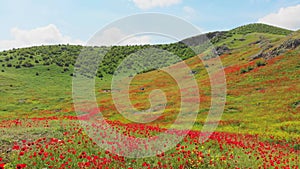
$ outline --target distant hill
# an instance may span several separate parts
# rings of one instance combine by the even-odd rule
[[[211,32],[195,36],[185,39],[181,40],[180,42],[184,43],[190,46],[193,46],[202,45],[208,42],[208,40],[213,44],[217,44],[220,40],[225,39],[234,35],[234,34],[238,34],[245,35],[251,33],[265,33],[277,35],[288,35],[292,33],[293,31],[265,24],[259,23],[252,23],[254,24],[250,24],[238,27],[228,31],[219,31]]]
[[[245,34],[243,35],[250,33],[255,33],[253,32],[260,33],[265,33],[281,35],[287,35],[292,33],[293,31],[277,27],[265,24],[259,23],[252,23],[254,24],[250,24],[238,27],[229,31],[230,33],[241,34]]]
[[[96,57],[100,56],[102,51],[108,51],[105,55],[100,69],[97,74],[98,77],[101,77],[105,74],[113,74],[115,70],[121,61],[126,57],[138,51],[149,48],[155,48],[168,51],[176,55],[181,57],[182,59],[186,59],[195,56],[195,53],[188,47],[182,43],[171,43],[173,44],[150,45],[119,46],[107,47],[88,47],[69,45],[61,45],[39,46],[18,49],[14,49],[6,51],[0,52],[0,63],[3,68],[8,68],[12,67],[17,69],[24,68],[28,68],[33,67],[37,65],[45,65],[43,66],[56,65],[62,67],[63,71],[68,70],[70,66],[75,66],[76,60],[80,53],[84,50],[85,54],[90,56]],[[175,60],[170,60],[163,62],[159,61],[155,64],[160,64],[165,66],[178,62]],[[86,65],[85,63],[80,65]]]
[[[88,53],[97,57],[100,50],[108,50],[100,67],[97,73],[97,77],[102,77],[106,74],[113,74],[121,61],[130,54],[149,48],[156,48],[170,52],[180,57],[184,60],[206,51],[210,48],[212,43],[216,48],[216,50],[212,51],[207,58],[215,57],[216,54],[220,55],[225,53],[229,53],[230,49],[226,43],[234,43],[235,40],[240,41],[244,40],[242,36],[252,33],[263,33],[275,35],[280,35],[284,36],[292,33],[292,31],[264,24],[254,23],[256,24],[250,24],[227,31],[222,31],[212,32],[188,38],[177,43],[156,45],[146,45],[124,46],[114,46],[108,49],[108,47],[88,47],[69,45],[61,45],[39,46],[11,50],[0,52],[0,62],[2,69],[13,67],[17,69],[33,67],[37,65],[56,65],[62,68],[63,72],[69,71],[70,67],[74,67],[76,59],[84,47]],[[177,60],[160,61],[160,60],[156,63],[160,68],[178,62]],[[195,46],[194,51],[188,46]],[[84,62],[90,62],[89,60]],[[86,65],[85,63],[80,65]],[[259,55],[258,57],[263,57]]]

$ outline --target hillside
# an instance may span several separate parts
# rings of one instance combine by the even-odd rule
[[[227,102],[224,117],[225,129],[232,127],[231,131],[237,129],[254,130],[251,126],[259,122],[249,120],[253,117],[262,116],[268,119],[268,125],[275,125],[274,132],[279,126],[280,132],[292,135],[299,132],[298,122],[292,120],[299,116],[296,112],[300,109],[298,103],[300,99],[298,94],[299,86],[299,31],[285,37],[290,31],[272,27],[260,24],[250,24],[225,32],[220,32],[208,34],[214,45],[214,50],[210,45],[203,49],[202,58],[208,60],[220,55],[226,73],[228,88]],[[1,87],[2,95],[0,103],[0,112],[6,116],[13,114],[18,115],[33,112],[30,116],[34,116],[41,111],[48,111],[60,115],[72,113],[71,94],[71,81],[75,59],[83,48],[83,46],[61,45],[45,46],[8,50],[0,53],[1,71]],[[97,74],[97,83],[100,93],[97,94],[99,102],[104,103],[103,107],[110,107],[109,94],[100,92],[110,88],[110,82],[111,75],[120,61],[131,53],[151,46],[113,46],[106,56]],[[204,116],[209,108],[210,90],[205,67],[197,57],[193,57],[193,51],[181,43],[167,45],[156,45],[151,47],[172,51],[182,57],[191,68],[201,86],[201,91],[204,101],[200,110]],[[160,72],[154,71],[136,77],[137,81],[132,90],[135,91],[142,86],[148,89],[139,94],[133,103],[139,105],[145,105],[141,109],[147,108],[147,91],[159,84],[164,84],[168,78]],[[196,45],[197,37],[193,37],[184,41],[198,47],[204,44]],[[108,108],[107,118],[121,118]],[[172,107],[167,107],[167,112],[175,110],[178,103],[174,99]],[[166,113],[164,122],[172,121],[173,114]],[[92,53],[104,47],[87,47]],[[293,129],[281,131],[280,127],[287,125]],[[177,90],[170,84],[166,87],[166,91]],[[239,116],[244,117],[251,117],[246,121],[235,119]],[[177,61],[171,61],[160,66],[164,67]],[[291,119],[290,122],[282,122],[286,118]],[[276,96],[281,99],[284,95],[285,100],[277,100]],[[273,114],[278,111],[278,118]],[[175,99],[176,93],[171,93]],[[276,82],[276,86],[273,86],[272,82]],[[267,126],[261,126],[262,130]],[[283,114],[289,117],[282,117]]]
[[[98,77],[102,77],[106,74],[112,74],[123,59],[129,55],[143,49],[150,48],[155,48],[167,51],[179,56],[182,59],[187,59],[196,55],[195,51],[199,54],[205,51],[213,45],[218,46],[224,41],[231,39],[233,37],[240,37],[242,38],[234,38],[233,41],[237,40],[241,41],[245,40],[241,36],[252,33],[266,33],[276,35],[286,35],[291,33],[291,31],[263,24],[250,24],[248,25],[242,26],[229,31],[215,32],[208,33],[201,35],[185,39],[177,43],[170,44],[156,45],[132,46],[114,46],[110,48],[106,47],[87,47],[91,54],[97,56],[96,52],[100,50],[107,51],[107,53],[104,57],[103,63],[97,74]],[[11,67],[18,69],[22,67],[28,68],[37,65],[42,65],[47,66],[52,65],[56,65],[62,68],[62,71],[67,71],[69,68],[74,66],[76,58],[84,48],[83,46],[61,45],[55,45],[51,46],[43,46],[9,50],[0,52],[0,61],[2,68]],[[161,66],[171,65],[177,61],[168,61],[169,63]],[[194,47],[192,51],[188,46]]]
[[[261,24],[251,24],[227,31],[214,32],[189,38],[173,44],[134,46],[90,47],[67,45],[39,46],[11,50],[0,52],[0,144],[0,167],[11,168],[26,166],[41,168],[54,168],[58,166],[73,168],[88,168],[92,166],[112,168],[266,168],[277,166],[284,168],[299,168],[300,132],[300,33]],[[150,107],[149,94],[161,99],[159,92],[151,92],[159,89],[164,93],[167,101],[164,112],[155,110],[154,115],[161,115],[157,119],[146,124],[133,122],[125,118],[129,112],[119,113],[112,98],[111,81],[116,68],[126,58],[133,55],[142,57],[134,60],[138,62],[146,61],[145,69],[133,78],[128,89],[131,103],[137,110],[146,110]],[[144,158],[131,158],[113,153],[123,148],[120,144],[123,140],[118,137],[110,137],[112,132],[118,131],[131,138],[124,145],[139,154],[144,147],[148,152],[149,144],[131,140],[138,138],[157,137],[171,126],[178,117],[182,102],[191,105],[200,101],[200,105],[196,121],[190,118],[189,112],[170,130],[165,142],[156,142],[167,147],[173,138],[180,138],[186,129],[185,122],[195,122],[192,130],[177,144],[169,150],[156,156]],[[202,135],[200,131],[205,123],[210,110],[212,98],[211,85],[208,72],[216,67],[214,60],[221,59],[226,77],[227,94],[225,108],[215,132],[204,142],[198,138]],[[95,109],[82,111],[78,117],[74,109],[72,93],[72,78],[76,76],[74,68],[88,70],[82,73],[89,78],[95,75],[95,95],[100,111],[113,130],[109,130],[103,120],[91,123],[87,120],[94,116]],[[175,79],[162,70],[151,69],[150,64],[156,64],[157,68],[172,69],[186,77],[194,76],[198,86],[199,94],[189,88],[180,89]],[[87,73],[94,58],[102,54],[98,51],[107,52],[96,74]],[[92,59],[84,59],[79,63],[74,63],[82,51],[88,55],[93,55]],[[168,56],[169,52],[177,54],[184,61],[173,59],[162,59],[161,55]],[[186,98],[182,99],[182,92],[192,96],[200,94],[200,99]],[[112,149],[108,150],[101,149],[98,145],[113,145]],[[181,66],[186,63],[191,70],[185,72]],[[132,69],[137,68],[130,64],[124,65]],[[135,120],[143,117],[136,113]],[[187,79],[181,79],[180,83],[187,83]],[[212,78],[219,73],[212,71]],[[155,60],[150,60],[147,56],[153,56]],[[146,116],[149,121],[153,116]],[[81,62],[88,66],[83,67]],[[91,133],[96,137],[91,137]]]
[[[252,33],[263,33],[277,35],[286,35],[284,36],[291,34],[293,31],[268,25],[259,23],[253,23],[255,24],[250,24],[241,26],[228,31],[221,31],[211,32],[196,36],[185,39],[180,42],[182,42],[190,46],[194,46],[201,45],[205,44],[208,40],[213,44],[215,44],[221,40],[238,34],[243,35],[249,34]]]
[[[55,65],[61,67],[61,71],[65,72],[74,67],[76,59],[83,50],[85,54],[89,55],[90,54],[96,57],[100,56],[99,55],[98,51],[107,51],[100,69],[98,70],[97,75],[99,77],[103,77],[104,74],[112,75],[115,70],[122,60],[129,55],[143,49],[151,48],[155,48],[168,51],[175,54],[179,56],[183,59],[189,58],[195,55],[193,51],[184,44],[180,43],[175,43],[171,44],[156,45],[132,46],[124,46],[102,47],[88,47],[68,45],[61,45],[45,46],[33,47],[18,49],[14,49],[6,51],[0,52],[0,63],[3,69],[12,67],[17,69],[24,68],[29,68],[42,65],[45,66]],[[173,60],[169,60],[165,65],[170,65],[177,62]]]
[[[269,25],[260,23],[253,23],[255,24],[250,24],[241,26],[231,30],[229,32],[233,34],[243,34],[256,33],[264,33],[280,35],[288,35],[292,33],[292,31],[290,30],[285,29]]]

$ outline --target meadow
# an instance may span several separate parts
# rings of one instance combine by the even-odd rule
[[[103,116],[103,120],[91,120],[94,114],[78,115],[75,110],[72,95],[72,81],[74,77],[75,59],[85,47],[68,45],[42,46],[0,52],[0,168],[129,168],[272,168],[289,168],[298,169],[300,165],[300,63],[300,44],[295,43],[300,39],[300,32],[294,32],[266,25],[254,24],[237,28],[210,39],[214,47],[220,48],[219,56],[215,56],[207,43],[192,47],[197,54],[181,43],[154,46],[154,47],[176,53],[192,71],[185,74],[194,76],[199,88],[200,99],[196,100],[182,100],[192,105],[195,101],[200,103],[197,117],[195,121],[186,116],[182,121],[195,123],[190,131],[184,130],[184,126],[172,126],[180,111],[182,93],[194,94],[189,88],[181,89],[173,78],[167,73],[161,70],[148,70],[136,75],[129,86],[129,94],[132,105],[138,110],[147,110],[151,105],[148,98],[152,91],[156,89],[162,90],[165,94],[167,101],[165,109],[157,119],[147,124],[132,122],[117,111],[112,98],[111,85],[113,74],[118,64],[129,54],[150,46],[124,46],[111,48],[103,64],[95,74],[95,94],[99,109]],[[226,77],[227,94],[224,111],[216,129],[207,140],[198,139],[207,133],[201,131],[209,113],[212,99],[211,84],[208,73],[208,68],[214,65],[205,64],[202,60],[213,61],[217,57],[221,59]],[[123,148],[118,139],[114,140],[110,138],[110,132],[104,127],[108,124],[115,131],[119,132],[132,139],[141,138],[153,138],[168,130],[168,136],[163,144],[171,144],[172,138],[183,137],[174,147],[164,152],[159,152],[154,156],[142,158],[138,158],[141,147],[146,151],[152,148],[148,142],[134,142],[126,143],[131,151],[137,153],[135,158],[130,158],[118,150]],[[161,67],[167,66],[176,68],[183,62],[170,61],[157,64]],[[87,50],[97,53],[100,47],[86,47]],[[111,145],[110,151],[101,148],[100,144]]]

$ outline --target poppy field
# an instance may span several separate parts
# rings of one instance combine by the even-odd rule
[[[237,34],[225,38],[214,45],[219,46],[225,44],[231,49],[230,53],[220,54],[226,77],[227,94],[224,111],[216,129],[211,133],[202,130],[207,121],[212,101],[211,84],[206,68],[213,65],[205,65],[201,60],[206,55],[202,54],[188,58],[184,61],[192,71],[185,74],[194,76],[199,88],[200,99],[187,99],[181,100],[181,93],[187,93],[193,96],[193,90],[186,88],[181,89],[173,78],[165,72],[158,70],[154,70],[136,75],[129,86],[129,95],[132,105],[138,110],[146,110],[151,106],[149,96],[153,90],[160,89],[165,93],[167,103],[164,110],[158,118],[148,123],[142,123],[132,122],[117,111],[111,93],[111,84],[112,74],[107,74],[95,79],[95,94],[98,107],[88,111],[91,114],[77,114],[72,99],[72,71],[74,67],[70,65],[68,71],[57,65],[36,65],[30,68],[1,67],[4,71],[0,72],[0,169],[47,168],[117,169],[121,168],[130,169],[153,169],[168,168],[179,169],[202,168],[250,168],[299,169],[300,165],[300,48],[290,49],[271,58],[259,58],[249,59],[260,51],[264,44],[258,43],[262,36],[275,47],[280,45],[286,41],[286,36],[268,33],[254,33],[245,34]],[[190,119],[188,115],[181,121],[194,123],[191,130],[184,129],[185,126],[172,126],[180,111],[181,101],[189,103],[200,102],[196,120]],[[135,141],[144,138],[155,142],[161,133],[166,133],[165,141],[152,144],[146,141]],[[139,158],[143,151],[157,151],[154,156]],[[162,152],[154,146],[164,148],[173,143],[175,139],[183,137],[174,145]],[[172,67],[180,69],[180,63],[175,63]],[[129,157],[123,149],[132,153],[134,157]],[[99,119],[92,119],[100,113],[103,118]],[[300,34],[296,32],[292,38],[298,38]],[[121,134],[112,137],[113,131]],[[106,149],[102,146],[107,144],[110,148]],[[202,139],[208,134],[208,139]],[[240,38],[246,39],[241,42]]]
[[[267,138],[260,138],[259,135],[243,134],[237,134],[225,132],[214,132],[206,142],[200,142],[199,138],[202,133],[198,131],[189,131],[188,135],[179,143],[173,148],[167,152],[161,153],[154,157],[138,159],[127,158],[108,151],[101,150],[95,142],[85,134],[80,124],[76,122],[76,118],[64,117],[60,119],[29,119],[16,123],[16,121],[7,121],[1,125],[3,134],[6,128],[17,130],[24,130],[24,128],[39,126],[44,126],[45,135],[32,139],[31,137],[12,143],[12,154],[10,158],[14,162],[1,165],[10,168],[82,168],[213,168],[217,167],[224,168],[299,168],[299,150],[296,149],[300,139],[292,139],[288,141],[281,138],[277,138],[270,136]],[[125,133],[129,136],[150,137],[163,130],[162,128],[144,125],[125,124],[115,121],[108,124]],[[179,131],[174,130],[172,134],[177,135],[183,134]],[[100,130],[99,134],[105,135],[105,131]],[[105,136],[100,138],[105,142]],[[25,129],[29,132],[36,131]],[[7,160],[2,158],[3,163]],[[60,131],[60,134],[54,133]]]

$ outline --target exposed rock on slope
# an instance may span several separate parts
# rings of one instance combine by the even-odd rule
[[[218,31],[216,32],[212,32],[204,34],[203,34],[189,38],[185,39],[181,41],[180,42],[185,44],[189,46],[194,46],[201,45],[213,39],[217,39],[216,40],[221,37],[225,35],[227,33],[224,31]]]
[[[288,51],[288,50],[292,50],[295,49],[300,46],[300,39],[288,39],[288,40],[283,42],[283,43],[278,46],[276,46],[272,48],[272,46],[268,46],[264,49],[258,54],[252,57],[251,59],[253,60],[258,58],[262,58],[267,59],[267,60],[275,57]]]
[[[212,49],[213,54],[218,55],[227,54],[225,53],[230,53],[230,49],[225,45],[221,46],[217,46],[216,48]]]

